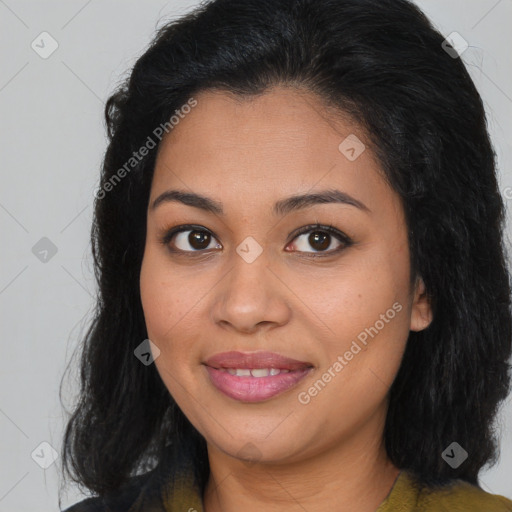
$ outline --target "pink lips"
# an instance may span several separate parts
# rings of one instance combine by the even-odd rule
[[[309,373],[312,368],[312,364],[282,356],[271,352],[263,352],[245,353],[232,351],[217,354],[208,359],[205,363],[211,382],[219,391],[236,400],[247,402],[259,402],[273,397],[293,387]],[[228,369],[271,369],[287,371],[276,375],[260,376],[245,375],[241,376],[228,373]]]

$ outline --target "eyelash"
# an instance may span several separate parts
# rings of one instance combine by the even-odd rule
[[[312,232],[325,232],[335,237],[341,244],[338,248],[328,251],[311,252],[297,251],[305,254],[309,257],[322,257],[331,256],[353,245],[353,241],[344,233],[335,228],[331,225],[323,225],[317,224],[308,225],[301,228],[292,233],[292,237],[290,243],[301,235]],[[168,248],[171,253],[185,254],[189,256],[203,255],[209,249],[187,251],[171,248],[169,244],[175,235],[187,231],[197,231],[207,233],[217,240],[211,231],[200,226],[187,224],[178,226],[167,231],[160,239],[160,243]]]

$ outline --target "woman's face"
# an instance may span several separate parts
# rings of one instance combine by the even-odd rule
[[[425,329],[431,318],[421,279],[411,289],[408,241],[405,220],[399,197],[382,179],[377,163],[359,127],[326,112],[317,96],[293,89],[277,88],[257,98],[240,100],[223,92],[205,91],[196,96],[197,104],[162,141],[158,154],[148,208],[146,243],[140,278],[142,301],[149,339],[161,350],[155,361],[160,376],[178,405],[214,450],[241,459],[293,463],[341,446],[358,450],[370,440],[380,443],[387,406],[386,395],[399,367],[410,330]],[[166,237],[170,230],[190,223],[180,232]],[[238,351],[239,360],[225,353]]]

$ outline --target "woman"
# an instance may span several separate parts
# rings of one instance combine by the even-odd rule
[[[492,427],[499,405],[509,393],[511,342],[510,282],[503,243],[504,207],[497,186],[494,155],[486,128],[482,101],[459,58],[418,9],[404,0],[215,0],[161,29],[122,87],[109,100],[105,109],[110,139],[97,196],[92,240],[99,287],[97,313],[84,341],[81,399],[69,422],[64,439],[64,464],[73,479],[98,495],[78,503],[68,511],[288,510],[413,511],[512,511],[512,500],[484,492],[478,485],[479,470],[498,455]]]

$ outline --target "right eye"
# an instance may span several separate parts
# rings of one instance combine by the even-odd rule
[[[180,252],[189,253],[200,252],[206,250],[222,248],[222,247],[209,231],[199,226],[193,226],[188,225],[184,226],[179,226],[167,231],[161,240],[162,244],[168,247],[171,252]]]

